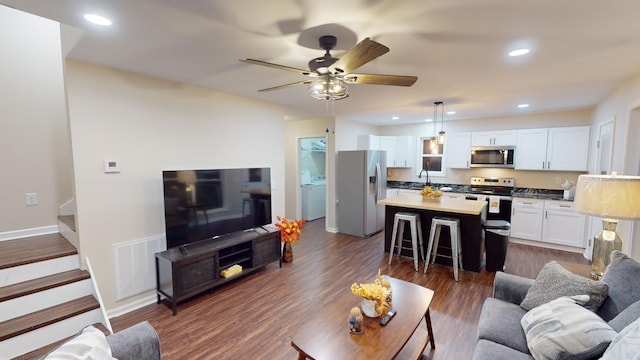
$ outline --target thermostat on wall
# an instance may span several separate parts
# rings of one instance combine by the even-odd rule
[[[120,172],[120,168],[119,161],[117,160],[105,160],[104,163],[104,172],[107,173],[116,173]]]

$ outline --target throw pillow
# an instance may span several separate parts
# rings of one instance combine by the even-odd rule
[[[602,304],[607,296],[608,290],[608,286],[604,283],[600,281],[594,281],[572,273],[564,268],[555,261],[551,261],[545,265],[538,275],[534,283],[529,289],[524,299],[520,305],[526,310],[530,310],[538,306],[563,296],[571,296],[584,294],[589,295],[590,299],[584,306],[595,313]]]
[[[533,309],[525,314],[521,320],[521,325],[525,333],[530,354],[537,360],[548,359],[587,359],[598,358],[606,349],[609,344],[616,335],[615,331],[603,320],[597,315],[581,306],[577,300],[584,302],[588,301],[586,294],[574,297],[561,297]]]
[[[618,334],[614,338],[600,360],[640,360],[640,317],[626,327]]]
[[[61,346],[50,353],[45,358],[45,360],[115,360],[112,356],[111,350],[107,342],[103,332],[92,326],[88,326],[83,330],[81,334],[66,342]]]
[[[620,312],[636,301],[640,300],[640,263],[619,251],[613,251],[611,254],[611,261],[604,274],[602,280],[609,288],[609,297],[604,303],[599,311],[600,316],[607,321],[611,320]]]

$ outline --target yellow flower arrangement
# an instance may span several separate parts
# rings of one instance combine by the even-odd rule
[[[299,240],[301,236],[301,231],[304,227],[303,225],[306,221],[305,219],[295,220],[290,220],[286,217],[280,218],[282,217],[278,216],[276,218],[278,222],[274,225],[281,230],[281,241],[285,243],[290,243],[292,244]]]
[[[390,284],[378,270],[378,279],[377,277],[373,283],[353,283],[351,286],[351,290],[353,294],[368,300],[375,300],[376,304],[375,308],[377,313],[379,313],[382,317],[386,315],[391,306],[390,301],[391,290],[390,289]]]

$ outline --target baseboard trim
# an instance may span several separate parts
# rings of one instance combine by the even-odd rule
[[[54,225],[25,229],[9,231],[0,233],[0,241],[4,241],[17,239],[34,236],[50,234],[54,233],[58,233],[58,224]]]
[[[137,300],[129,302],[122,306],[117,307],[107,311],[107,315],[109,319],[123,315],[148,305],[155,304],[157,301],[156,291],[150,291],[149,294]]]

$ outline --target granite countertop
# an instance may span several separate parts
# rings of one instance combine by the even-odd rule
[[[483,210],[487,205],[488,203],[471,200],[466,200],[445,198],[441,198],[437,200],[426,200],[421,197],[423,196],[407,195],[399,195],[394,197],[383,199],[377,202],[378,204],[385,205],[417,209],[438,211],[454,213],[476,215],[480,215]]]
[[[573,201],[573,199],[563,199],[564,190],[562,190],[527,188],[516,188],[513,189],[512,196],[520,198],[543,199],[566,201]],[[387,188],[403,189],[420,190],[427,185],[423,182],[414,182],[392,181],[387,181]],[[432,183],[431,186],[438,188],[444,191],[459,193],[469,193],[471,186],[469,185],[436,183]]]

